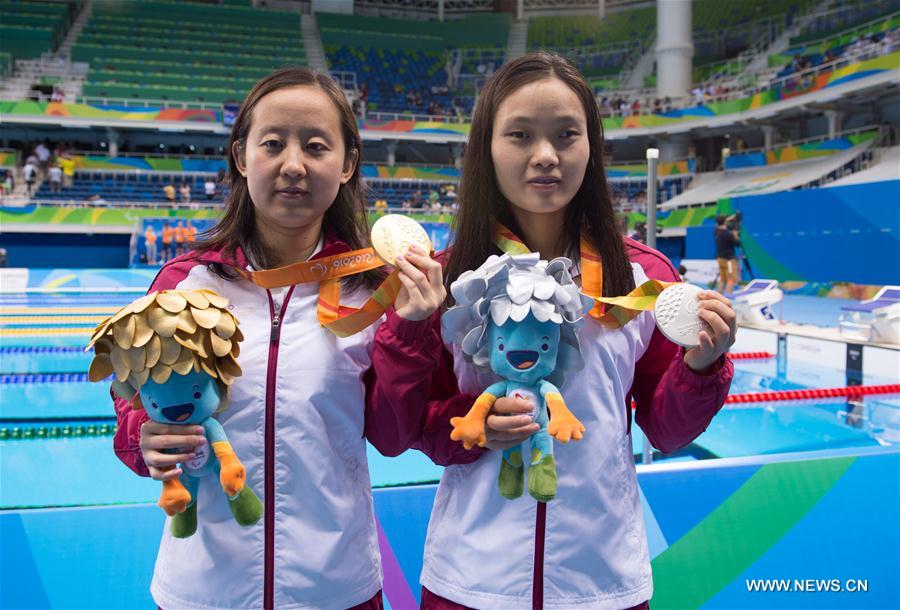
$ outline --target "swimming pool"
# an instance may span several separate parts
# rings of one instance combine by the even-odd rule
[[[758,607],[761,602],[744,588],[746,578],[852,576],[870,579],[875,588],[866,599],[886,608],[900,597],[897,573],[898,530],[883,526],[900,514],[900,492],[895,475],[900,465],[900,395],[727,404],[695,442],[673,455],[653,454],[653,465],[638,465],[638,483],[657,593],[652,600],[654,609]],[[113,454],[111,445],[115,419],[106,384],[89,383],[85,373],[91,357],[82,349],[96,323],[139,295],[140,291],[46,295],[0,295],[0,534],[3,538],[0,608],[154,608],[148,590],[164,515],[155,505],[159,483],[133,475]],[[367,448],[384,574],[385,607],[396,610],[417,608],[425,533],[440,469],[415,450],[387,459]],[[753,338],[735,350],[778,352],[778,357],[736,361],[732,394],[846,386],[849,372],[837,364],[838,352],[826,364],[803,341],[776,348],[770,337]],[[783,594],[771,598],[777,607],[858,609],[859,598],[820,593],[800,597]],[[897,382],[882,375],[885,367],[870,367],[855,382],[869,384]],[[633,442],[635,460],[640,462],[644,442],[636,426]],[[831,531],[849,513],[853,527]]]
[[[0,474],[4,483],[0,497],[0,508],[79,506],[156,501],[158,484],[135,476],[121,465],[110,449],[115,420],[106,384],[89,383],[85,372],[91,356],[82,350],[95,324],[138,296],[140,292],[68,292],[59,294],[10,294],[0,296],[0,445]],[[865,397],[858,401],[834,399],[726,405],[700,437],[672,456],[654,455],[655,461],[733,458],[803,451],[874,447],[900,442],[900,396]],[[732,394],[766,391],[844,386],[846,373],[801,361],[789,362],[784,354],[775,358],[736,361]],[[442,469],[414,450],[395,458],[385,458],[369,447],[370,473],[374,487],[386,487],[438,481]],[[644,450],[638,427],[632,441],[636,457]],[[895,381],[870,375],[862,382],[873,384]]]

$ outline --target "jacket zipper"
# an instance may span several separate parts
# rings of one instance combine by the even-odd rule
[[[535,544],[533,577],[532,596],[533,594],[532,607],[533,610],[543,610],[543,590],[546,517],[547,504],[544,502],[537,502],[535,529]]]
[[[271,321],[271,327],[267,369],[265,409],[264,479],[264,592],[263,607],[267,610],[274,610],[274,563],[275,547],[274,543],[275,531],[275,410],[277,359],[283,318],[295,286],[291,286],[288,291],[281,306],[277,312],[271,292],[267,289]]]

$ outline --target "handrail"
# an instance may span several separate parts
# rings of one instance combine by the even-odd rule
[[[212,110],[221,111],[224,103],[195,102],[176,100],[167,100],[124,98],[89,96],[77,96],[75,102],[85,104],[98,103],[105,105],[116,105],[135,108],[159,106],[166,108],[196,109],[203,110]],[[242,101],[236,99],[234,103],[239,103]]]
[[[58,200],[32,199],[25,205],[31,205],[47,207],[70,208],[134,209],[143,208],[190,211],[191,210],[224,210],[224,202],[212,203],[198,201],[190,204],[166,202],[162,201],[133,201],[123,200],[99,202],[73,199],[69,200]]]
[[[88,156],[112,158],[120,157],[131,158],[177,159],[188,160],[226,160],[225,155],[187,155],[179,154],[157,153],[124,152],[120,152],[113,156],[109,155],[109,150],[93,151],[77,150],[73,150],[72,154],[80,156]]]
[[[435,122],[444,123],[465,124],[470,122],[470,116],[465,116],[461,118],[454,115],[435,115],[401,112],[393,112],[367,111],[363,120],[409,120],[419,122]]]

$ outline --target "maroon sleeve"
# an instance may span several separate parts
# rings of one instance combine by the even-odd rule
[[[635,420],[647,436],[653,446],[665,453],[670,453],[690,443],[705,430],[726,399],[733,375],[733,363],[724,355],[708,370],[701,373],[694,372],[684,362],[684,350],[666,338],[655,328],[650,343],[643,357],[636,363],[634,379],[627,400],[628,405],[634,398],[635,408]],[[663,255],[626,237],[626,248],[632,261],[641,265],[648,277],[665,281],[680,281],[678,274]]]
[[[460,394],[453,371],[452,355],[445,349],[440,334],[440,312],[421,322],[406,321],[389,309],[386,320],[376,332],[372,357],[373,366],[366,374],[367,390],[365,436],[383,455],[398,455],[410,447],[423,452],[439,465],[472,462],[484,451],[466,451],[460,442],[450,440],[450,417],[465,415],[477,396]]]
[[[120,460],[133,471],[142,476],[149,476],[149,471],[143,460],[140,448],[140,428],[149,418],[144,410],[134,410],[131,405],[133,403],[114,397],[111,392],[117,417],[117,425],[113,440],[113,445],[115,453]],[[186,277],[192,267],[198,264],[198,261],[184,258],[179,258],[164,266],[157,275],[148,292],[173,289]]]
[[[114,450],[117,456],[123,463],[140,476],[149,476],[149,470],[144,463],[140,447],[140,428],[149,418],[144,410],[135,411],[129,402],[113,396],[111,392],[117,417],[117,426],[113,440]]]

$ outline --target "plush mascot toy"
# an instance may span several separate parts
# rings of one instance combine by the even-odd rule
[[[503,396],[528,399],[534,406],[533,419],[541,428],[530,437],[531,457],[528,470],[528,493],[538,501],[550,501],[556,496],[557,476],[551,436],[563,443],[581,439],[585,428],[567,407],[556,385],[562,385],[564,373],[577,371],[583,367],[576,330],[595,301],[579,292],[568,271],[571,261],[560,257],[548,263],[535,254],[492,256],[477,270],[464,273],[450,286],[455,305],[444,314],[442,321],[445,336],[458,343],[465,357],[479,367],[490,369],[502,379],[484,390],[466,416],[451,418],[453,440],[462,441],[467,449],[486,445],[485,421],[496,399]],[[503,451],[498,482],[500,494],[508,500],[523,495],[524,466],[521,445]]]
[[[144,409],[152,420],[166,424],[203,426],[208,443],[195,450],[196,457],[183,465],[181,478],[164,481],[158,504],[172,517],[171,530],[174,537],[190,537],[197,529],[197,494],[200,478],[213,474],[217,475],[236,521],[243,526],[256,523],[262,515],[262,505],[252,489],[245,484],[245,470],[231,446],[222,426],[212,415],[227,406],[228,388],[242,372],[235,359],[239,352],[239,343],[243,338],[236,319],[227,309],[228,301],[214,292],[203,290],[167,290],[146,295],[129,304],[97,327],[89,345],[96,352],[89,371],[90,381],[101,381],[114,374],[112,393],[133,403],[133,409]]]

